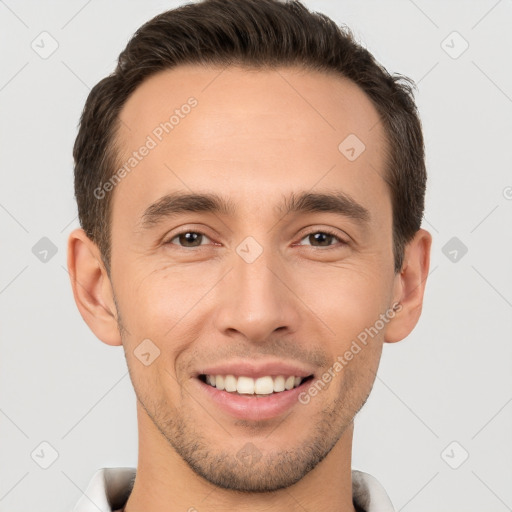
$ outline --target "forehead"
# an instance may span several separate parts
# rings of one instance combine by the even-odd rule
[[[118,135],[119,161],[128,171],[115,189],[114,210],[127,207],[140,213],[145,205],[174,190],[202,191],[216,189],[250,203],[250,198],[263,194],[271,200],[272,195],[280,199],[286,190],[336,187],[343,189],[351,196],[366,196],[369,203],[387,193],[383,179],[386,148],[386,141],[377,111],[363,91],[352,82],[334,75],[297,68],[258,69],[183,66],[158,73],[141,84],[129,98],[120,113],[121,123]]]

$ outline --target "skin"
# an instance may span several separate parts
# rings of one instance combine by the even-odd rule
[[[375,107],[357,86],[341,77],[294,68],[255,71],[234,67],[225,69],[184,66],[150,77],[131,95],[120,114],[124,123],[118,133],[123,162],[172,111],[194,96],[199,104],[115,187],[112,206],[112,254],[110,279],[102,263],[98,247],[78,228],[69,236],[68,263],[74,296],[81,315],[98,338],[108,345],[122,345],[137,398],[139,457],[136,480],[125,511],[227,511],[352,511],[351,454],[354,418],[371,392],[384,343],[398,342],[409,334],[419,319],[429,264],[431,235],[421,228],[406,248],[402,272],[394,274],[391,195],[384,180],[386,138]],[[362,332],[398,301],[401,309],[307,406],[297,403],[284,415],[265,421],[241,421],[219,410],[210,399],[199,393],[194,373],[203,365],[243,359],[272,359],[292,361],[312,369],[320,377]],[[149,229],[141,229],[141,217],[146,208],[165,194],[173,192],[215,192],[231,199],[237,207],[232,215],[197,212],[166,218]],[[327,191],[342,190],[370,213],[368,224],[330,212],[281,215],[274,210],[284,194]],[[347,134],[356,134],[365,144],[366,150],[352,163],[337,148]],[[250,235],[264,250],[254,262],[248,264],[235,250]],[[148,337],[161,353],[149,366],[142,365],[133,352]],[[242,464],[237,454],[248,443],[260,456],[250,464]],[[182,230],[205,233],[195,244],[175,234]],[[312,235],[334,229],[335,235],[321,244]]]

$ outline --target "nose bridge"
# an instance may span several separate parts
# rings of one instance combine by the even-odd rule
[[[293,296],[282,281],[285,281],[283,262],[276,250],[262,246],[253,237],[247,237],[235,250],[233,255],[232,268],[225,283],[225,292],[219,304],[217,319],[219,329],[224,332],[234,329],[242,334],[250,341],[263,341],[278,328],[286,328],[292,332],[297,328],[298,314]]]

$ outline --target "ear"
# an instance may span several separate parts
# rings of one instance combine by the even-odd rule
[[[121,345],[122,343],[117,321],[117,314],[112,287],[108,274],[101,258],[101,254],[98,247],[86,234],[83,229],[76,229],[70,235],[68,241],[67,263],[74,297],[76,303],[82,317],[92,331],[100,340],[109,345]]]
[[[394,303],[399,303],[394,317],[388,324],[385,335],[384,341],[390,343],[398,342],[408,336],[416,325],[421,314],[425,287],[430,264],[430,253],[432,238],[430,233],[424,229],[420,229],[404,249],[404,261],[401,272],[395,278]]]

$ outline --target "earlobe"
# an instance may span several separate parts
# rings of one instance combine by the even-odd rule
[[[76,229],[69,235],[68,244],[67,263],[74,297],[81,316],[93,332],[100,340],[109,345],[118,345],[122,344],[116,317],[116,311],[111,284],[100,254],[98,247],[86,234],[83,229]]]
[[[395,315],[387,327],[384,341],[390,343],[398,342],[408,336],[416,325],[420,317],[422,309],[424,292],[430,264],[430,253],[432,237],[428,231],[421,228],[407,245],[404,252],[404,262],[401,272],[395,277],[395,302],[401,304]]]

